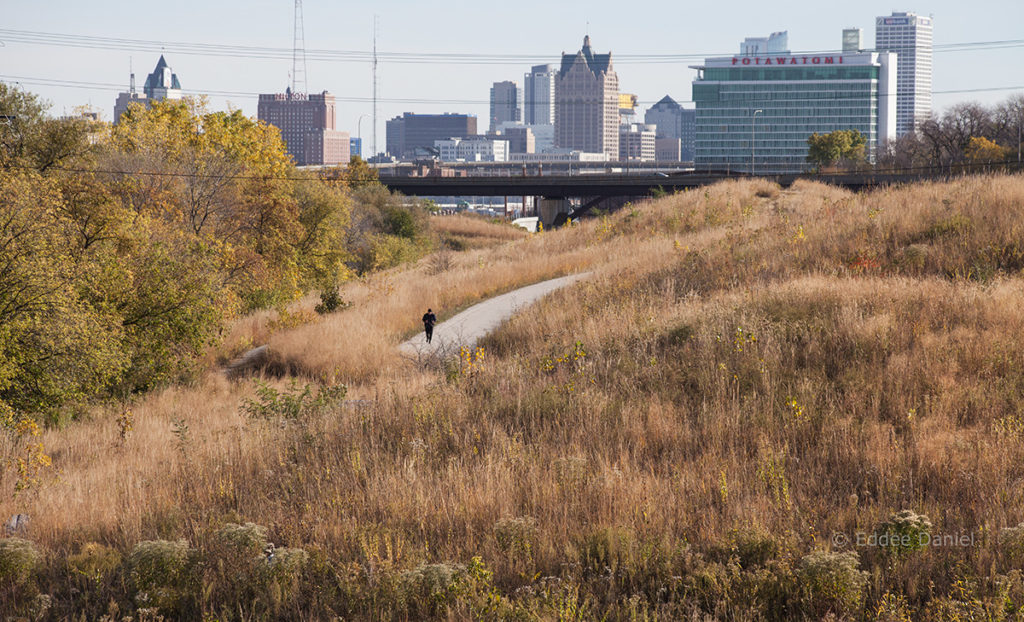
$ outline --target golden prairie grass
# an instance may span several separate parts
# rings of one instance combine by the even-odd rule
[[[440,234],[458,236],[466,238],[480,238],[492,240],[510,241],[523,239],[529,235],[524,229],[507,223],[498,223],[479,217],[464,215],[442,215],[431,218],[431,226],[434,231]]]
[[[1017,242],[1024,219],[1024,179],[986,176],[856,194],[807,182],[782,191],[764,182],[727,183],[678,195],[512,244],[459,253],[445,272],[432,273],[428,261],[345,286],[352,308],[269,338],[280,364],[306,378],[350,384],[351,402],[331,413],[292,423],[252,420],[238,411],[253,385],[209,377],[194,387],[170,388],[134,404],[134,430],[121,442],[116,412],[96,412],[90,420],[44,436],[61,479],[0,505],[0,511],[32,514],[32,538],[61,558],[93,539],[124,551],[142,539],[183,537],[198,547],[223,523],[253,521],[268,528],[275,543],[320,551],[292,611],[330,611],[359,619],[476,618],[557,619],[571,609],[579,619],[708,616],[735,619],[872,618],[879,610],[904,611],[915,619],[949,619],[949,611],[1001,620],[1022,604],[1018,556],[997,534],[1024,519],[1019,483],[1024,475],[1024,346],[1020,345],[1024,291]],[[524,283],[585,269],[595,275],[521,313],[482,343],[488,356],[472,373],[439,374],[402,366],[393,349],[427,307],[453,309]],[[838,541],[869,532],[903,508],[928,515],[937,533],[972,533],[974,546],[921,549],[907,557]],[[394,577],[441,562],[468,565],[476,555],[492,570],[496,600],[478,600],[480,583],[454,582],[424,602]],[[854,551],[869,576],[865,587],[852,578],[835,594],[813,589],[807,555],[828,549]],[[62,566],[54,562],[37,580],[67,611],[83,601],[62,591]],[[98,600],[130,603],[130,595],[111,584]],[[222,610],[196,596],[197,607],[209,613]]]

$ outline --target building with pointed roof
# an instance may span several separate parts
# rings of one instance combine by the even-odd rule
[[[168,65],[162,54],[153,72],[149,74],[143,88],[146,97],[151,100],[174,99],[180,99],[182,96],[182,89],[177,76]]]
[[[182,98],[183,94],[180,82],[177,76],[169,67],[163,55],[161,55],[153,72],[149,74],[143,88],[143,93],[137,93],[135,85],[135,73],[130,73],[130,86],[129,91],[120,93],[115,103],[114,117],[114,123],[117,123],[130,104],[137,103],[144,105],[147,109],[151,106],[152,102],[167,99],[177,100]]]
[[[696,135],[696,111],[691,108],[684,108],[672,98],[667,95],[646,111],[644,119],[646,124],[653,124],[657,126],[656,132],[658,139],[679,139],[680,158],[683,161],[692,161],[694,153],[694,143]]]
[[[606,154],[613,160],[619,157],[619,90],[617,75],[613,67],[611,54],[594,54],[588,34],[580,51],[575,54],[563,54],[561,66],[555,81],[555,146],[559,148]]]

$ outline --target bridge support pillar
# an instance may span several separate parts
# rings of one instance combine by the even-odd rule
[[[571,210],[571,205],[568,199],[562,198],[536,198],[536,206],[537,216],[546,229],[550,229],[554,223],[559,214],[568,214]]]

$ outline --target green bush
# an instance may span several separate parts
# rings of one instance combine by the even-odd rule
[[[317,314],[324,315],[349,307],[351,303],[346,303],[343,299],[337,287],[330,287],[323,289],[320,293],[320,302],[314,307]]]
[[[861,607],[868,574],[859,570],[859,558],[855,552],[838,553],[817,551],[802,558],[797,571],[797,577],[800,594],[800,605],[806,615],[813,619],[820,619],[830,614],[843,618],[848,618],[857,614]]]
[[[250,522],[244,524],[228,523],[214,533],[207,554],[210,571],[207,577],[210,603],[215,607],[242,611],[256,617],[270,613],[276,614],[295,599],[300,590],[302,573],[309,558],[304,550],[296,548],[276,548],[268,541],[266,528]]]
[[[171,541],[161,540],[139,542],[129,556],[130,578],[136,594],[135,601],[141,607],[155,607],[161,612],[173,615],[183,615],[194,596],[193,591],[196,585],[193,573],[194,567],[193,551],[184,540]]]
[[[1024,564],[1024,521],[1015,527],[1005,528],[1000,531],[999,540],[1000,549],[1010,562],[1012,564],[1019,566]]]
[[[422,616],[433,616],[445,611],[456,601],[460,588],[460,583],[465,575],[466,569],[462,564],[437,563],[433,564],[423,564],[403,574],[402,579],[410,612]]]
[[[766,533],[752,529],[733,529],[728,535],[726,546],[713,551],[717,557],[726,559],[734,557],[743,569],[763,566],[779,555],[780,547],[773,537]]]
[[[20,538],[13,538],[0,539],[0,581],[10,586],[21,586],[28,582],[42,559],[34,543]]]
[[[300,388],[298,382],[293,379],[288,389],[280,391],[265,383],[259,383],[256,400],[246,398],[242,404],[242,411],[250,417],[260,419],[274,419],[297,420],[328,412],[340,406],[347,393],[346,385],[320,386],[315,394],[312,385],[306,384]]]
[[[117,570],[123,561],[121,555],[117,550],[95,542],[90,542],[83,545],[78,553],[68,557],[67,562],[73,573],[87,578],[92,581],[99,582],[105,576]]]
[[[932,525],[927,516],[918,514],[911,510],[903,510],[890,516],[888,520],[880,524],[875,533],[878,544],[885,552],[895,555],[900,555],[928,547]]]
[[[251,522],[243,524],[228,523],[217,531],[215,535],[218,544],[230,549],[242,557],[253,558],[262,554],[267,543],[266,529]]]

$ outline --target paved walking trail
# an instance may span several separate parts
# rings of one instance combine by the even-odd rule
[[[477,340],[494,330],[518,311],[532,304],[552,292],[589,276],[590,271],[549,280],[524,287],[484,301],[469,308],[449,319],[436,325],[431,343],[427,344],[422,330],[413,338],[400,345],[399,350],[402,354],[417,357],[436,354],[445,355],[453,354],[463,345],[473,347]]]

